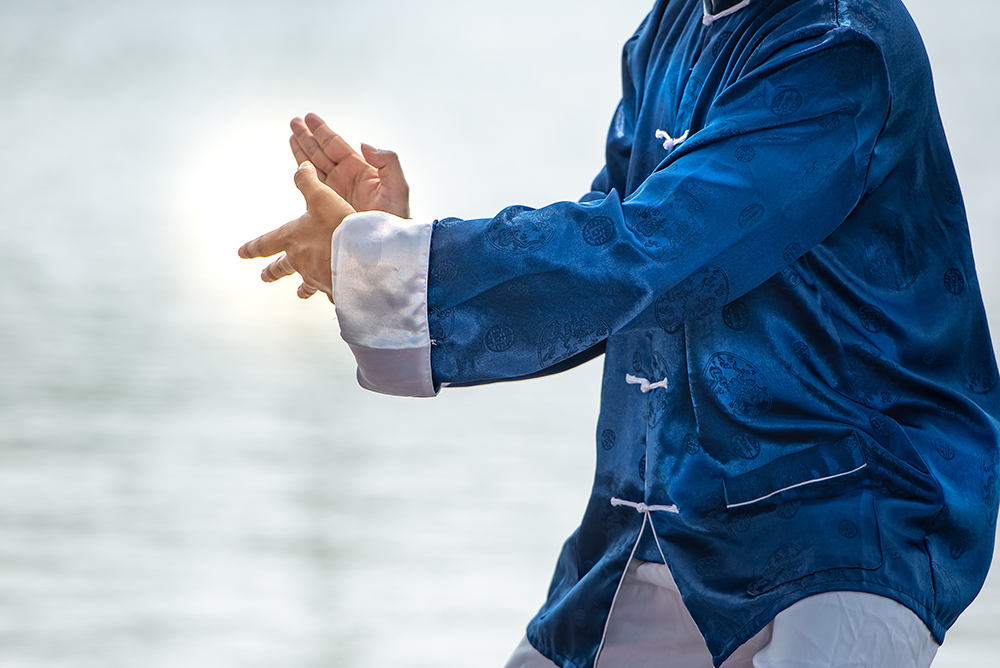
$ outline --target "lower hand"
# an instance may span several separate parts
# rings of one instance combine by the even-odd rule
[[[284,255],[266,267],[261,274],[262,281],[272,282],[297,272],[303,281],[296,293],[302,299],[310,298],[316,291],[324,291],[332,303],[333,295],[331,268],[331,240],[333,232],[346,216],[356,211],[333,190],[319,180],[315,167],[309,162],[302,162],[295,174],[294,183],[306,199],[306,214],[243,245],[238,251],[241,258],[269,257],[283,251]]]

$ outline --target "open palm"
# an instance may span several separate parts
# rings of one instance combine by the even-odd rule
[[[358,153],[340,136],[332,130],[318,115],[309,113],[303,119],[297,117],[291,121],[292,134],[290,144],[295,159],[300,164],[308,160],[316,167],[320,180],[338,193],[357,211],[380,210],[405,218],[409,217],[408,195],[409,189],[402,172],[398,157],[394,152],[375,149],[365,144],[361,145],[362,153]]]

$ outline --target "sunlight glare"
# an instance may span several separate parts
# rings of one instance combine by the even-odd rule
[[[295,164],[288,147],[288,119],[264,113],[244,115],[213,128],[187,150],[177,175],[172,214],[177,235],[176,244],[185,251],[175,254],[182,264],[180,270],[199,299],[211,299],[213,307],[245,316],[247,311],[263,311],[269,316],[316,318],[314,308],[322,308],[333,318],[333,309],[321,293],[304,304],[294,295],[299,282],[297,275],[288,277],[274,284],[264,284],[259,277],[261,270],[273,259],[243,260],[238,257],[237,250],[242,244],[299,216],[304,212],[304,201],[292,182]]]

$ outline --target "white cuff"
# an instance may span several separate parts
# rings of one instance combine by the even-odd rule
[[[331,263],[334,299],[342,337],[350,346],[358,363],[358,382],[365,389],[392,395],[427,397],[435,395],[430,367],[430,340],[427,316],[427,279],[432,222],[405,219],[380,211],[353,213],[333,233]]]

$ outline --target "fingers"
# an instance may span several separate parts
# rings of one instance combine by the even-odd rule
[[[282,257],[267,266],[261,273],[261,279],[265,282],[270,283],[289,275],[296,273],[288,261],[287,256],[283,255]]]
[[[378,170],[380,180],[383,186],[394,192],[408,193],[408,185],[403,174],[398,156],[394,151],[376,149],[367,144],[362,143],[361,148],[365,159]]]
[[[301,118],[294,118],[290,124],[294,138],[301,152],[296,153],[295,145],[292,145],[292,149],[298,163],[308,160],[312,162],[320,172],[328,173],[335,168],[336,164],[323,150],[312,132]]]
[[[366,161],[377,169],[381,192],[385,195],[379,207],[384,210],[404,218],[409,218],[409,207],[408,202],[409,188],[404,176],[397,154],[391,151],[376,149],[366,144],[362,144],[361,149]]]
[[[296,186],[306,199],[307,205],[307,209],[311,199],[322,191],[333,192],[331,189],[320,181],[316,169],[311,162],[307,161],[300,164],[294,176],[294,181]]]
[[[306,161],[310,161],[310,158],[303,149],[297,137],[293,134],[289,139],[289,142],[292,153],[297,164],[301,164]],[[321,180],[326,181],[327,176],[327,172],[319,167],[316,166],[316,161],[312,160],[314,167],[316,167],[318,175]],[[320,157],[325,159],[325,155]]]
[[[297,291],[297,296],[301,299],[307,299],[320,290],[304,281],[299,287]],[[331,304],[335,303],[332,294],[324,290],[323,292],[327,295],[328,299]]]
[[[267,257],[278,253],[284,250],[284,233],[285,225],[245,244],[239,249],[238,253],[240,257],[245,259]]]
[[[340,136],[328,127],[324,121],[316,114],[310,113],[305,116],[304,123],[323,152],[334,164],[338,163],[356,153],[352,147]],[[309,147],[303,146],[307,151]]]

